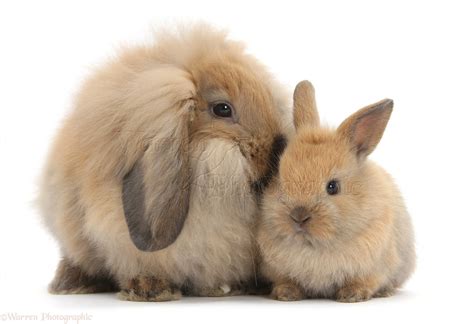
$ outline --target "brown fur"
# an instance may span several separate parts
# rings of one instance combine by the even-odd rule
[[[164,301],[177,300],[181,298],[181,291],[166,281],[162,279],[150,276],[139,276],[129,280],[126,286],[119,294],[119,298],[123,300],[134,301]]]
[[[404,283],[413,270],[415,261],[412,226],[401,196],[393,180],[383,169],[366,159],[380,140],[392,110],[392,101],[385,100],[361,110],[350,117],[336,130],[320,128],[316,111],[306,113],[297,110],[314,109],[314,98],[308,97],[308,84],[304,83],[295,89],[295,114],[307,118],[303,121],[300,117],[295,119],[297,134],[289,143],[281,159],[279,177],[266,192],[263,203],[263,212],[258,231],[258,241],[262,256],[261,271],[264,278],[274,282],[273,296],[280,300],[299,300],[298,290],[306,297],[328,297],[347,302],[363,301],[375,296],[387,296]],[[336,179],[340,182],[340,193],[330,196],[326,191],[327,182]],[[299,218],[291,218],[296,209]]]
[[[92,276],[105,271],[111,274],[123,290],[120,298],[134,300],[144,299],[128,284],[132,278],[154,277],[175,287],[193,286],[191,290],[200,295],[226,285],[233,287],[254,279],[254,240],[250,229],[254,227],[257,202],[251,185],[269,177],[276,166],[268,161],[275,137],[292,132],[284,93],[261,64],[245,53],[242,45],[227,39],[226,35],[207,26],[196,26],[179,32],[158,34],[156,44],[123,50],[116,58],[96,71],[79,92],[74,109],[64,122],[53,144],[42,181],[39,202],[45,222],[60,244],[62,253],[85,273]],[[214,117],[209,108],[216,101],[227,101],[236,109],[232,121]],[[176,299],[179,293],[155,294],[150,300]]]
[[[55,277],[49,286],[49,292],[53,294],[81,294],[105,292],[117,291],[118,287],[110,275],[102,274],[97,274],[94,276],[87,275],[80,267],[73,265],[68,259],[62,259],[57,268]]]

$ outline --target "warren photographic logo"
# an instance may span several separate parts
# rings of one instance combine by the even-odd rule
[[[35,322],[56,323],[54,322],[65,324],[77,324],[88,321],[92,321],[93,315],[88,313],[72,314],[61,314],[48,312],[44,312],[35,314],[28,314],[13,312],[0,313],[0,321],[7,322],[21,322],[30,321]]]

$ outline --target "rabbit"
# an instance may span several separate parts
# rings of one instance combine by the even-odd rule
[[[276,172],[279,157],[292,130],[291,109],[283,87],[273,77],[264,65],[248,54],[241,43],[230,40],[225,32],[204,23],[157,33],[153,44],[125,48],[109,62],[97,69],[81,88],[73,108],[55,137],[41,178],[38,201],[44,223],[60,245],[61,260],[49,288],[52,294],[68,294],[116,291],[120,299],[132,301],[163,301],[180,299],[183,294],[201,296],[221,296],[241,293],[245,286],[254,282],[256,246],[253,230],[262,193]]]
[[[262,214],[258,222],[257,241],[260,253],[260,274],[264,280],[272,282],[271,297],[283,301],[292,301],[307,298],[328,298],[343,302],[360,302],[375,297],[390,296],[407,280],[415,266],[414,236],[411,221],[399,191],[388,173],[367,158],[379,143],[392,112],[393,100],[386,99],[359,110],[348,118],[335,130],[320,126],[314,95],[314,89],[309,81],[301,81],[294,90],[294,125],[297,133],[290,140],[281,157],[278,175],[265,191],[262,203]]]

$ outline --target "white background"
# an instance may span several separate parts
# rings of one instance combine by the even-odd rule
[[[88,313],[94,323],[140,320],[150,323],[193,322],[239,322],[243,321],[297,323],[371,322],[398,323],[411,321],[472,322],[474,224],[473,167],[474,53],[474,11],[467,1],[426,2],[330,1],[324,3],[294,1],[188,1],[167,0],[163,1],[76,1],[1,1],[0,6],[0,198],[0,322],[3,314],[34,315],[70,315]],[[386,167],[398,181],[413,217],[417,239],[418,268],[403,290],[394,297],[355,304],[341,304],[331,301],[315,300],[283,304],[260,297],[202,298],[186,298],[178,302],[149,304],[118,301],[113,294],[74,296],[53,296],[47,294],[46,287],[53,275],[59,255],[56,244],[42,227],[37,214],[31,203],[35,194],[35,184],[51,139],[89,68],[106,60],[120,44],[149,41],[152,27],[198,19],[229,29],[232,37],[246,42],[250,52],[266,63],[290,91],[299,80],[310,79],[316,87],[318,104],[323,120],[334,126],[360,107],[386,97],[395,99],[395,109],[383,140],[372,157]]]

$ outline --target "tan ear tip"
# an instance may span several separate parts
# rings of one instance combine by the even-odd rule
[[[313,88],[313,87],[312,83],[308,80],[303,80],[299,82],[296,87],[298,88],[302,87]]]
[[[383,108],[387,113],[389,119],[392,114],[394,105],[394,101],[391,99],[387,99],[389,98],[385,99],[384,100]]]
[[[382,109],[392,110],[393,108],[393,99],[386,98],[386,99],[381,100],[377,103],[374,105],[380,107]]]
[[[301,81],[296,85],[294,93],[294,97],[300,94],[301,93],[309,93],[314,95],[314,88],[311,82],[307,80],[302,80],[304,81]]]
[[[386,99],[381,100],[376,103],[372,105],[370,111],[374,111],[373,112],[377,111],[388,116],[390,116],[393,110],[394,103],[395,102],[391,99],[386,98]]]
[[[381,101],[381,105],[383,108],[392,110],[394,105],[394,101],[391,99],[387,98]]]

